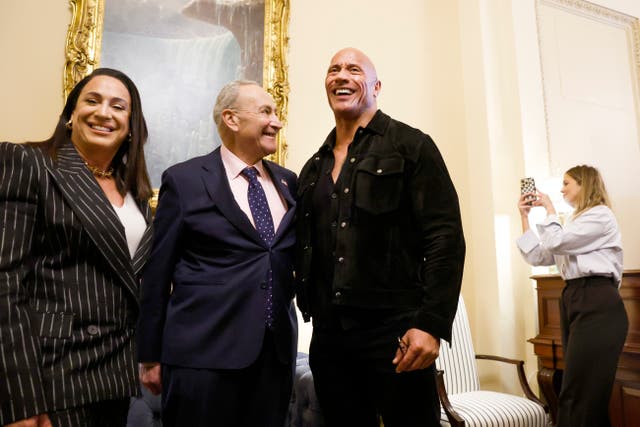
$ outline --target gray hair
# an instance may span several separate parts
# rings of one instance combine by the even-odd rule
[[[222,119],[221,115],[223,110],[231,108],[238,98],[240,87],[253,85],[263,87],[255,81],[249,80],[235,80],[225,85],[220,91],[217,97],[213,112],[213,119],[218,129],[220,129],[222,123]]]

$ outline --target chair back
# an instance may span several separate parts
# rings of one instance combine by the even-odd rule
[[[441,344],[439,356],[436,361],[437,370],[444,370],[444,380],[447,392],[449,395],[479,390],[479,379],[469,324],[465,305],[462,296],[460,296],[456,315],[453,323],[451,348],[444,340]]]

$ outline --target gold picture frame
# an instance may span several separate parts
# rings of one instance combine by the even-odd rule
[[[105,0],[69,0],[72,11],[72,18],[68,30],[65,48],[66,61],[64,69],[63,82],[63,95],[65,99],[76,83],[99,66],[100,62],[104,16],[104,6]],[[272,96],[277,106],[277,111],[284,127],[287,119],[289,86],[286,56],[288,48],[289,0],[264,0],[264,29],[262,85]],[[278,133],[277,150],[270,159],[284,166],[287,148],[283,129]],[[205,0],[211,4],[216,4],[215,0]]]

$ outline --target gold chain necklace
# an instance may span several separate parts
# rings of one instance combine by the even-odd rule
[[[104,170],[100,169],[97,167],[91,165],[85,161],[84,163],[94,176],[101,178],[108,178],[112,176],[113,172],[113,167],[109,167],[108,169]]]

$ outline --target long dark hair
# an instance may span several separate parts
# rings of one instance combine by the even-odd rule
[[[66,125],[76,107],[80,93],[87,83],[97,76],[108,76],[119,80],[128,90],[131,100],[131,112],[129,120],[130,138],[125,139],[119,148],[112,161],[115,179],[118,190],[123,197],[129,191],[138,202],[148,200],[152,194],[152,190],[147,170],[143,147],[148,137],[148,132],[142,109],[140,96],[137,88],[131,79],[120,71],[108,68],[98,68],[78,82],[69,94],[58,122],[51,137],[43,142],[37,144],[42,146],[55,161],[59,148],[70,140],[71,132]]]

